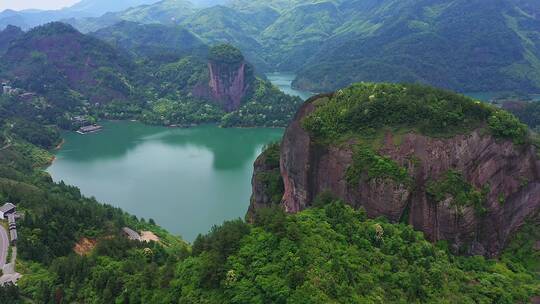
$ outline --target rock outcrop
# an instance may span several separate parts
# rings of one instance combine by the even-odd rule
[[[224,111],[229,112],[237,110],[241,105],[244,99],[253,87],[254,76],[253,67],[247,62],[239,51],[231,46],[225,45],[221,45],[211,49],[208,65],[208,71],[209,79],[208,83],[200,84],[194,88],[193,93],[195,96],[209,99],[220,105]]]
[[[277,189],[272,189],[272,183],[274,180],[279,192],[283,192],[283,183],[281,178],[280,180],[280,164],[279,159],[273,159],[269,154],[275,151],[269,151],[272,149],[276,149],[275,153],[279,153],[279,146],[272,147],[260,155],[256,160],[254,164],[254,171],[255,173],[252,178],[252,190],[251,203],[247,213],[247,219],[250,220],[254,217],[256,210],[261,208],[273,206],[279,204],[281,197],[274,197],[273,192]]]
[[[449,138],[435,138],[411,132],[397,135],[388,130],[378,148],[378,153],[389,158],[407,170],[412,179],[412,185],[408,187],[390,179],[364,179],[352,185],[346,178],[347,169],[352,165],[355,142],[351,141],[337,145],[320,145],[302,128],[301,121],[315,109],[314,101],[323,96],[317,96],[305,103],[287,129],[281,146],[280,169],[284,184],[283,207],[287,212],[296,213],[308,207],[319,194],[328,191],[356,208],[363,207],[370,217],[384,216],[393,222],[406,221],[416,229],[424,232],[431,241],[448,240],[456,252],[492,256],[499,254],[512,234],[529,218],[540,211],[540,162],[533,145],[515,145],[511,141],[496,139],[481,127],[465,135],[459,135]],[[442,179],[451,169],[460,172],[467,183],[478,189],[486,189],[482,215],[473,206],[455,207],[452,196],[437,203],[427,190],[429,183]],[[255,195],[253,206],[265,205],[266,201],[256,201],[261,195]],[[265,168],[256,168],[258,174]]]
[[[209,85],[213,99],[219,103],[225,111],[230,112],[238,109],[248,89],[249,85],[246,80],[246,63],[242,62],[237,66],[213,62],[208,64],[210,78]]]

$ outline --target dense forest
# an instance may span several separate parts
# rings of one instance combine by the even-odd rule
[[[42,109],[39,114],[46,117],[49,121],[69,130],[78,126],[70,122],[75,116],[84,116],[93,121],[100,119],[137,119],[149,124],[188,126],[203,123],[216,123],[225,126],[260,126],[285,127],[301,103],[301,98],[288,96],[275,88],[260,75],[247,78],[249,90],[243,98],[241,107],[231,112],[226,112],[209,97],[194,95],[210,82],[207,63],[219,55],[224,64],[236,64],[228,61],[235,59],[244,60],[242,53],[235,47],[225,44],[220,44],[209,48],[193,35],[177,28],[158,25],[144,26],[133,23],[125,22],[95,33],[96,36],[108,42],[80,33],[70,26],[62,23],[52,23],[35,28],[21,35],[7,35],[15,30],[11,27],[0,33],[6,40],[11,39],[0,63],[0,78],[12,81],[13,87],[37,94],[30,102]],[[77,49],[82,51],[72,54],[71,49]]]
[[[524,143],[528,138],[528,130],[526,125],[522,123],[513,115],[495,107],[452,92],[419,85],[407,85],[380,83],[359,83],[338,91],[332,96],[322,101],[318,102],[316,110],[302,121],[304,128],[308,131],[318,140],[322,142],[335,141],[344,141],[348,138],[358,135],[371,135],[382,128],[411,129],[427,135],[444,137],[462,133],[481,127],[487,122],[487,128],[495,137],[512,140],[516,143]]]
[[[532,164],[540,150],[540,137],[532,131],[540,131],[540,102],[507,102],[500,108],[448,91],[419,84],[354,83],[358,81],[385,81],[425,83],[461,91],[518,90],[528,94],[540,90],[540,6],[533,0],[493,0],[491,4],[478,0],[367,1],[345,0],[258,0],[204,1],[221,5],[196,7],[185,0],[166,0],[142,6],[134,6],[149,1],[132,0],[133,7],[120,5],[118,10],[100,17],[99,7],[89,6],[94,13],[57,15],[70,19],[38,26],[26,32],[11,26],[0,32],[0,79],[15,90],[0,95],[0,203],[13,202],[22,216],[18,219],[17,270],[23,275],[16,285],[0,286],[0,303],[97,303],[179,303],[493,303],[508,304],[537,302],[540,292],[540,214],[532,215],[506,243],[500,255],[490,258],[479,255],[459,255],[450,241],[429,242],[432,238],[409,225],[406,211],[394,223],[385,217],[369,217],[367,208],[352,209],[350,200],[344,201],[328,190],[313,196],[299,213],[289,214],[280,207],[287,185],[282,177],[282,143],[268,144],[255,165],[266,169],[253,175],[253,184],[259,183],[269,206],[251,208],[245,218],[218,224],[190,244],[160,227],[153,219],[140,218],[81,194],[79,188],[55,181],[43,169],[55,159],[51,151],[62,143],[62,130],[73,130],[101,119],[137,120],[149,124],[185,127],[209,122],[223,127],[288,126],[303,100],[284,94],[260,73],[275,69],[298,72],[295,86],[319,91],[346,87],[333,93],[320,95],[313,105],[313,111],[297,124],[314,141],[309,144],[316,154],[329,147],[355,146],[348,155],[352,159],[342,180],[349,186],[375,181],[394,182],[405,191],[414,188],[411,171],[376,149],[387,130],[393,131],[398,142],[402,133],[413,132],[439,140],[480,130],[480,137],[487,135],[520,151],[529,146]],[[485,203],[490,184],[474,186],[461,171],[451,169],[421,185],[436,208],[452,199],[453,208],[471,207],[479,219],[489,211]],[[202,93],[211,82],[209,69],[213,62],[245,71],[246,89],[238,108],[230,111]],[[145,242],[128,239],[121,230],[126,227],[155,234],[160,240]],[[0,12],[0,25],[30,17],[20,12],[20,19]],[[501,198],[495,204],[505,212],[512,212]],[[511,185],[521,189],[530,183],[526,179]]]
[[[363,210],[354,210],[328,193],[315,198],[312,208],[294,215],[288,215],[278,208],[259,209],[250,215],[249,222],[240,219],[215,226],[208,234],[199,236],[191,246],[170,235],[151,220],[138,219],[112,207],[82,196],[77,188],[54,182],[40,168],[52,158],[46,150],[57,144],[60,138],[55,125],[41,129],[47,120],[32,122],[12,109],[10,99],[4,97],[0,103],[3,137],[6,148],[0,149],[0,196],[17,204],[24,217],[19,224],[20,235],[18,269],[24,275],[16,286],[6,286],[0,289],[1,303],[24,303],[28,299],[41,303],[68,303],[73,302],[112,303],[399,303],[509,303],[526,302],[540,292],[539,273],[539,251],[535,248],[540,232],[533,219],[520,230],[499,259],[488,259],[478,256],[469,257],[453,255],[445,241],[433,244],[425,240],[423,234],[402,223],[390,223],[383,218],[368,219]],[[369,126],[378,127],[383,123],[405,123],[407,113],[397,113],[385,122],[373,110],[389,100],[375,93],[382,88],[404,97],[399,85],[358,85],[348,89],[372,101],[369,109],[373,116],[363,118]],[[478,105],[476,110],[463,108],[466,102],[458,98],[451,102],[461,105],[465,114],[460,120],[443,108],[432,109],[438,113],[455,117],[446,121],[449,127],[467,121],[474,125],[476,118],[496,113],[489,107]],[[153,231],[161,238],[160,242],[143,243],[125,239],[120,232],[122,226]],[[346,102],[349,91],[345,90],[335,97],[340,103],[329,103],[328,107],[345,106],[349,109],[340,113],[366,113],[362,102]],[[282,182],[271,176],[260,176],[272,197],[279,197],[283,190]],[[84,238],[95,240],[96,247],[85,254],[76,254],[73,247]],[[263,154],[268,164],[274,166],[279,162],[279,145],[274,144]],[[444,91],[412,86],[407,88],[427,97]],[[332,139],[335,132],[323,116],[324,138]],[[421,114],[426,104],[420,101],[411,113]],[[503,119],[502,123],[521,129],[520,123]],[[436,124],[425,132],[440,131]],[[433,193],[439,189],[445,185],[433,185]],[[363,130],[356,125],[351,125],[352,130]]]
[[[518,90],[536,94],[540,89],[540,76],[538,72],[540,66],[538,5],[536,0],[493,0],[487,6],[485,1],[441,0],[408,1],[394,0],[372,1],[338,0],[252,1],[238,0],[217,2],[221,5],[198,8],[186,0],[159,1],[149,6],[136,7],[95,18],[82,18],[65,20],[84,32],[92,32],[122,21],[180,26],[194,34],[207,44],[227,42],[238,46],[260,71],[293,71],[298,75],[294,86],[310,91],[331,91],[358,81],[419,82],[463,92]]]

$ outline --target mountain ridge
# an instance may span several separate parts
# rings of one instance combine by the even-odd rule
[[[176,13],[178,18],[155,16],[139,11],[136,18],[128,11],[103,16],[85,24],[84,20],[69,20],[75,26],[84,31],[123,20],[151,23],[178,24],[198,35],[206,44],[229,43],[238,45],[259,71],[293,71],[298,74],[293,86],[309,91],[331,91],[358,81],[382,81],[424,83],[461,92],[494,91],[520,91],[532,93],[540,91],[540,36],[537,4],[530,0],[492,1],[487,4],[480,0],[471,1],[453,0],[449,2],[440,0],[404,1],[389,0],[377,1],[338,0],[332,1],[243,1],[237,0],[209,7],[194,9],[188,13]],[[160,8],[161,3],[148,7]]]

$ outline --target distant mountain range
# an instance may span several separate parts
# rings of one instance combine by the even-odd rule
[[[208,50],[208,46],[198,37],[186,29],[179,26],[169,26],[157,24],[142,24],[129,21],[122,21],[109,27],[101,29],[91,34],[91,35],[107,42],[135,56],[155,58],[160,57],[170,56],[179,58],[188,55],[198,55],[202,57],[206,57]],[[0,51],[1,49],[1,39],[0,41]]]
[[[236,45],[260,71],[294,71],[298,76],[294,83],[296,87],[313,91],[328,91],[359,81],[419,82],[460,91],[507,91],[540,92],[540,2],[533,0],[312,0],[237,0],[199,1],[195,4],[186,0],[164,0],[153,4],[134,7],[96,17],[74,16],[61,19],[83,32],[94,32],[122,21],[150,24],[156,23],[182,27],[209,45],[227,42]],[[102,33],[99,38],[111,41]],[[5,18],[18,19],[17,14]],[[7,20],[0,18],[0,27]]]
[[[0,29],[4,28],[8,25],[14,25],[26,29],[49,22],[72,18],[95,17],[100,16],[108,12],[118,12],[129,8],[147,4],[151,4],[157,2],[158,0],[82,0],[70,7],[57,10],[25,10],[21,11],[7,10],[0,12]]]

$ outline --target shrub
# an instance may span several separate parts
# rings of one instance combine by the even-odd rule
[[[461,173],[450,169],[440,180],[429,182],[426,191],[428,195],[438,203],[443,201],[448,198],[452,198],[452,204],[458,213],[462,212],[463,207],[473,207],[479,216],[486,212],[486,208],[484,207],[489,189],[488,185],[481,190],[468,183]]]
[[[355,148],[353,156],[353,161],[346,172],[346,176],[347,182],[351,185],[357,184],[361,179],[364,174],[366,175],[368,180],[375,179],[389,179],[404,185],[411,185],[412,179],[408,173],[406,168],[402,167],[393,160],[387,157],[379,155],[369,147],[359,146]]]
[[[335,93],[333,97],[322,102],[315,102],[316,110],[302,120],[302,125],[314,138],[324,143],[332,143],[351,136],[371,134],[375,130],[386,127],[397,128],[410,128],[430,136],[445,137],[468,132],[487,123],[492,134],[498,138],[510,139],[517,143],[523,143],[527,135],[527,128],[512,115],[508,113],[467,97],[447,91],[426,86],[409,84],[365,83],[358,83]]]

